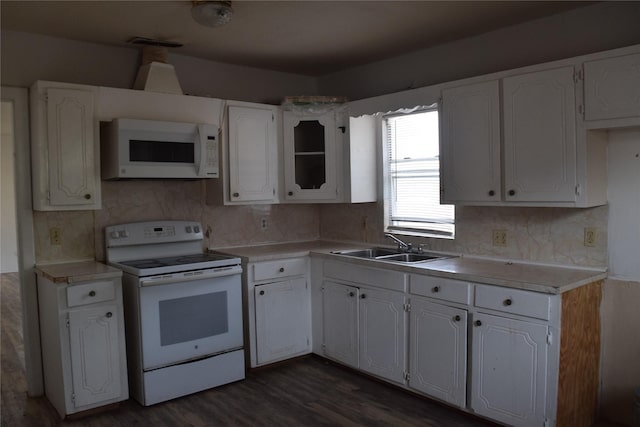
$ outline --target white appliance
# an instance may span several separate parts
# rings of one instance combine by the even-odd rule
[[[218,145],[219,127],[209,124],[198,124],[119,118],[112,121],[101,128],[102,179],[143,178],[217,178],[219,174]]]
[[[106,255],[109,264],[122,270],[130,393],[137,401],[146,406],[245,378],[243,338],[240,258],[203,252],[202,248],[203,234],[200,223],[190,221],[158,221],[133,223],[110,226],[105,228]]]

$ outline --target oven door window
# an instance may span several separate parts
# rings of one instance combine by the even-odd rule
[[[242,347],[242,318],[241,285],[240,274],[206,279],[151,286],[140,287],[140,317],[143,365],[145,370],[153,369],[240,348]]]

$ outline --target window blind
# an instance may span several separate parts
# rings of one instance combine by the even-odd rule
[[[439,141],[438,120],[438,110],[428,110],[409,114],[387,116],[385,120],[386,128],[386,159],[388,182],[387,208],[388,220],[387,229],[392,232],[399,232],[440,235],[450,237],[454,236],[454,205],[440,205]]]

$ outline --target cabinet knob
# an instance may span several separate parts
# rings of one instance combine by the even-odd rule
[[[284,267],[280,267],[279,270],[280,273],[282,273],[286,270],[285,269]]]
[[[338,130],[339,128],[343,134],[346,132],[346,126],[338,126]]]
[[[287,196],[293,196],[293,192],[291,191],[290,190],[287,194],[289,195]]]
[[[106,315],[107,318],[111,318],[113,316],[112,312],[107,312]]]
[[[366,297],[366,295],[365,294],[361,294],[360,297],[361,299],[365,299]]]
[[[493,196],[495,195],[495,191],[494,190],[490,190],[488,193],[489,196]]]
[[[436,286],[432,288],[432,292],[437,293],[440,291],[440,287],[438,286]]]
[[[474,322],[475,326],[481,326],[482,324],[483,323],[479,320],[477,320]]]
[[[84,197],[86,200],[90,200],[92,196],[90,195],[92,194],[85,194]]]
[[[461,320],[461,316],[460,315],[456,315],[454,318],[455,321],[459,321]]]
[[[259,290],[259,295],[264,295],[265,293],[264,289],[263,291],[262,289],[260,292]]]
[[[349,297],[353,297],[355,295],[354,292],[349,292]]]
[[[508,298],[503,301],[503,303],[505,306],[509,306],[512,305],[513,302],[512,299]]]
[[[92,290],[92,291],[89,292],[89,296],[92,297],[94,297],[96,294],[96,292]]]
[[[238,196],[239,198],[239,193],[235,192],[232,194],[232,196],[237,198]]]
[[[508,195],[510,196],[514,196],[516,193],[516,191],[512,189],[508,191]]]

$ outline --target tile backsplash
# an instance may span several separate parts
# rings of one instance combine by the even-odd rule
[[[351,241],[375,244],[392,244],[383,234],[383,203],[310,205],[273,205],[227,206],[206,204],[206,180],[125,180],[102,182],[103,209],[97,211],[35,212],[36,258],[38,263],[93,259],[104,260],[104,228],[109,225],[131,222],[168,219],[200,221],[205,229],[210,226],[211,234],[205,243],[209,247],[224,247],[319,239]],[[428,249],[502,258],[568,265],[602,267],[607,266],[607,226],[608,208],[604,206],[590,209],[499,207],[456,207],[456,239],[407,238],[416,244],[422,243]],[[507,230],[507,247],[496,247],[491,243],[493,229]],[[596,229],[596,243],[594,247],[584,246],[584,231],[586,227]],[[61,245],[51,245],[49,231],[53,226],[63,231]],[[262,228],[262,221],[266,220],[266,229]]]

